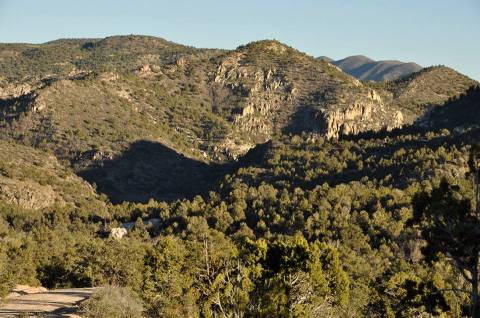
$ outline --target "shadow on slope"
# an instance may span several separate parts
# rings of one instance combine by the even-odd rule
[[[306,106],[299,106],[291,116],[289,122],[287,126],[283,128],[282,133],[288,134],[289,133],[296,134],[300,134],[303,132],[324,133],[326,130],[326,125],[325,120],[322,116],[321,113],[312,107]]]
[[[216,189],[220,181],[227,175],[242,167],[258,164],[264,161],[271,148],[271,142],[257,145],[237,161],[223,164],[207,163],[186,157],[163,145],[152,141],[141,140],[133,143],[124,153],[110,160],[103,161],[100,165],[87,168],[78,174],[88,182],[96,184],[98,192],[105,194],[112,203],[131,202],[146,202],[151,199],[170,202],[179,199],[190,199],[197,195],[205,196],[210,191]]]
[[[429,127],[435,129],[443,128],[452,129],[459,129],[478,128],[480,125],[480,86],[472,86],[464,93],[454,98],[449,99],[446,103],[433,109],[417,122],[417,125]]]
[[[99,192],[106,194],[114,204],[124,201],[137,202],[145,202],[152,198],[161,201],[171,201],[184,198],[191,198],[197,195],[205,195],[211,190],[216,190],[219,183],[224,177],[242,167],[251,166],[263,166],[274,151],[276,144],[269,141],[252,149],[236,162],[221,164],[209,164],[186,157],[159,143],[148,141],[137,141],[131,145],[129,149],[114,159],[105,161],[100,165],[86,169],[79,175],[91,183],[95,183]],[[435,107],[415,124],[391,131],[365,132],[357,135],[343,136],[342,140],[358,141],[360,139],[394,139],[401,136],[418,135],[417,139],[401,138],[394,143],[370,148],[369,152],[375,157],[392,156],[394,152],[401,148],[409,149],[425,147],[436,149],[445,144],[459,144],[478,141],[478,130],[480,103],[480,88],[471,88],[467,93],[449,101],[442,106]],[[306,188],[327,182],[335,184],[360,179],[365,176],[374,177],[381,177],[388,173],[396,177],[414,169],[403,165],[394,165],[386,171],[380,167],[372,170],[358,171],[354,169],[337,174],[321,177],[303,184]],[[322,131],[322,121],[315,117],[315,113],[312,109],[302,108],[293,115],[292,124],[283,132]],[[439,131],[445,127],[454,132],[450,137],[427,139],[423,135],[429,131]],[[455,133],[459,128],[470,133]]]
[[[152,198],[158,200],[170,201],[182,198],[190,198],[196,195],[201,195],[206,193],[224,173],[226,167],[219,165],[211,165],[186,157],[159,143],[142,140],[133,143],[125,152],[111,160],[104,161],[100,165],[88,168],[78,174],[90,183],[96,183],[98,191],[107,195],[112,203],[119,203],[123,201],[140,202],[145,202]]]

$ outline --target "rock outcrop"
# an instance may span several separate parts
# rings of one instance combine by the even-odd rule
[[[242,65],[241,60],[245,58],[245,54],[238,53],[231,56],[226,59],[219,65],[215,75],[214,82],[221,84],[227,87],[235,94],[241,97],[240,104],[236,107],[240,108],[233,121],[234,125],[243,131],[254,135],[263,139],[268,139],[274,131],[274,124],[272,120],[275,116],[275,112],[295,97],[295,89],[292,83],[290,83],[280,71],[275,68],[271,69],[264,69],[250,65]]]
[[[404,115],[401,110],[390,105],[377,90],[370,88],[354,78],[346,75],[336,66],[309,58],[286,46],[274,41],[260,41],[238,49],[237,51],[226,54],[218,65],[213,77],[213,82],[225,86],[237,99],[232,121],[235,127],[258,142],[264,142],[277,132],[282,130],[307,131],[321,133],[330,138],[337,138],[342,135],[355,134],[369,130],[376,131],[383,129],[390,130],[404,125]],[[271,61],[265,62],[256,55],[262,53],[269,55]],[[285,64],[285,57],[291,58],[291,63]],[[314,70],[318,73],[313,73],[307,70]]]
[[[128,232],[126,228],[120,227],[115,227],[110,230],[110,234],[109,237],[113,238],[118,240],[121,239],[128,234]]]
[[[44,186],[35,182],[27,181],[13,180],[1,177],[0,178],[0,201],[3,201],[13,205],[17,205],[25,209],[36,210],[40,210],[50,206],[56,203],[63,206],[65,203],[55,192],[50,186]]]
[[[375,90],[369,89],[361,93],[353,95],[338,94],[333,102],[331,101],[329,106],[334,103],[335,107],[328,107],[328,105],[323,107],[325,123],[325,135],[329,138],[337,138],[343,135],[356,134],[367,131],[377,131],[383,129],[389,130],[403,126],[403,116],[401,111],[391,109],[384,104],[379,94]]]
[[[14,83],[12,84],[6,84],[4,87],[0,86],[0,99],[8,99],[17,98],[21,96],[26,95],[32,92],[35,88],[34,86],[28,83]]]
[[[161,68],[157,65],[156,65],[147,64],[143,65],[135,71],[135,74],[142,78],[151,78],[159,74],[161,74]]]

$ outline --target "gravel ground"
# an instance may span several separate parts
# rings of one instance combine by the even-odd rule
[[[74,289],[60,289],[34,293],[28,293],[7,298],[0,307],[0,317],[16,317],[20,316],[35,317],[80,317],[74,314],[77,308],[79,303],[90,297],[95,290],[95,288],[76,288]]]

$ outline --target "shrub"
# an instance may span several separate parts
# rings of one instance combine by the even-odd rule
[[[86,317],[95,318],[138,318],[142,317],[143,305],[140,299],[132,292],[127,288],[112,286],[106,286],[93,294],[91,298],[82,303],[80,307],[80,313]]]

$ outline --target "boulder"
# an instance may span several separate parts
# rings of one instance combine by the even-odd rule
[[[112,228],[110,232],[110,237],[119,240],[117,239],[122,239],[124,236],[128,234],[128,232],[126,228],[120,227],[115,227],[117,228]]]

